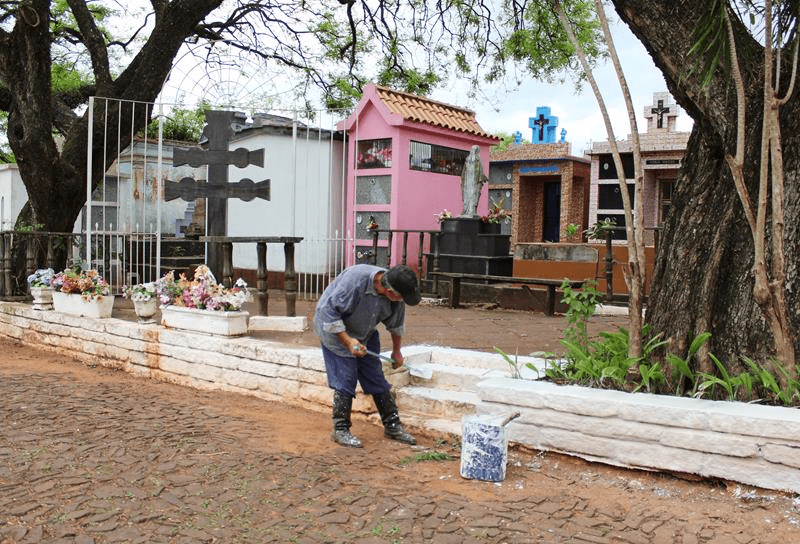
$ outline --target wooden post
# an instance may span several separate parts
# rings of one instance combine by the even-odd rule
[[[435,240],[435,246],[433,258],[433,272],[439,272],[439,263],[440,241],[440,232],[435,232],[431,240],[433,244]],[[438,275],[433,275],[433,293],[439,296],[438,279]]]
[[[46,240],[47,245],[46,250],[46,267],[55,269],[55,262],[54,239],[54,234],[48,234]]]
[[[388,240],[387,245],[387,249],[386,268],[390,268],[391,266],[392,251],[393,237],[393,233],[390,229],[387,234],[387,238]]]
[[[257,252],[257,293],[259,312],[261,316],[268,316],[268,281],[267,258],[267,246],[266,242],[257,242],[256,246]]]
[[[26,245],[25,249],[26,255],[26,276],[33,273],[36,269],[35,254],[35,239],[33,235],[28,235],[23,238]]]
[[[609,301],[613,298],[613,262],[612,239],[612,229],[605,229],[606,241],[605,263],[606,283],[606,300]]]
[[[377,229],[372,231],[373,242],[372,246],[373,250],[373,254],[371,260],[373,265],[377,265],[377,260],[378,242],[379,234]]]
[[[284,244],[285,262],[285,281],[286,303],[286,311],[288,317],[296,317],[296,303],[298,287],[294,261],[294,242],[288,242]]]
[[[406,265],[407,265],[407,249],[409,232],[407,231],[403,231],[403,242],[402,257],[401,264]]]
[[[421,278],[423,277],[423,263],[424,241],[424,231],[419,233],[419,240],[418,263],[418,277]]]
[[[231,288],[233,284],[233,269],[232,262],[233,242],[221,242],[223,260],[222,267],[223,285],[227,288]]]
[[[461,277],[456,276],[451,278],[450,308],[459,308],[460,306]]]
[[[556,287],[553,285],[549,285],[545,288],[547,289],[546,293],[545,312],[546,316],[553,316],[555,308],[555,291]]]

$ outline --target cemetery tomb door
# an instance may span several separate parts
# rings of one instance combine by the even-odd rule
[[[546,242],[558,242],[560,238],[560,212],[561,186],[560,182],[545,182],[543,185],[544,198],[543,207],[543,240]]]

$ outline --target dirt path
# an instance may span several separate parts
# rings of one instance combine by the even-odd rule
[[[506,480],[497,484],[460,478],[459,447],[444,436],[420,435],[420,446],[412,448],[383,439],[381,428],[358,420],[353,429],[366,445],[361,451],[339,447],[330,440],[330,416],[234,394],[206,392],[145,380],[97,366],[90,366],[0,340],[0,536],[0,544],[39,542],[109,543],[114,542],[358,542],[362,543],[431,542],[441,543],[498,542],[755,543],[800,541],[800,501],[792,496],[715,481],[689,481],[669,475],[616,469],[550,453],[511,451]],[[564,319],[477,308],[463,310],[418,307],[409,312],[407,343],[432,343],[491,351],[494,344],[519,354],[556,348]],[[592,331],[617,327],[619,317],[593,321]],[[291,342],[316,345],[315,337],[295,334]],[[449,454],[450,461],[423,460],[432,451]]]

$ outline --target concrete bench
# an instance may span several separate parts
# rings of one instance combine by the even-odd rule
[[[556,288],[560,288],[564,280],[540,278],[500,276],[479,274],[460,273],[448,272],[430,272],[428,276],[436,276],[445,278],[449,280],[451,284],[451,290],[449,304],[451,308],[459,308],[460,302],[461,280],[467,280],[486,281],[486,282],[518,284],[540,286],[546,287],[545,314],[549,316],[554,315],[555,311],[555,300]],[[589,280],[567,280],[570,287],[575,288],[581,288]]]

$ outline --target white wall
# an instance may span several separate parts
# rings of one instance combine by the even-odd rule
[[[271,200],[254,199],[248,202],[236,199],[228,199],[228,222],[227,231],[229,236],[297,236],[305,239],[295,247],[295,264],[297,272],[316,273],[327,273],[333,264],[333,258],[326,250],[327,241],[342,222],[343,161],[341,140],[331,142],[330,134],[324,133],[319,137],[313,129],[307,139],[302,131],[294,142],[291,136],[261,133],[234,141],[230,148],[265,149],[264,167],[250,166],[242,169],[234,167],[229,168],[229,182],[236,183],[247,177],[256,183],[269,178],[271,189]],[[233,264],[235,268],[257,269],[257,258],[255,244],[234,244]],[[269,244],[267,250],[267,268],[273,271],[284,271],[284,258],[283,245]]]
[[[16,164],[0,164],[0,230],[9,230],[13,229],[18,215],[24,205],[27,201],[27,192],[22,181]]]

